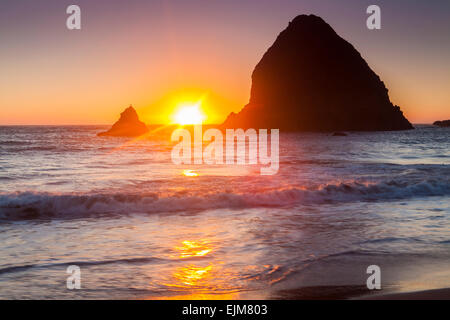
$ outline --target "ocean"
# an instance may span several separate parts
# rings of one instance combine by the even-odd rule
[[[137,139],[98,137],[97,133],[105,130],[106,126],[0,126],[0,299],[256,299],[351,298],[379,292],[366,287],[368,265],[380,266],[382,292],[397,292],[450,287],[450,129],[417,124],[415,130],[391,132],[351,132],[342,137],[323,133],[280,133],[280,165],[277,175],[262,176],[258,165],[174,165],[171,160],[172,143],[166,138]],[[79,267],[81,289],[67,289],[68,269],[71,264]]]

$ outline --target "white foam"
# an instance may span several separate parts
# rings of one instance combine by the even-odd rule
[[[368,184],[356,183],[323,185],[313,190],[294,188],[258,193],[235,193],[225,192],[202,195],[182,195],[162,196],[150,193],[136,194],[63,194],[27,192],[4,193],[0,194],[0,219],[13,220],[40,218],[73,218],[93,215],[112,214],[120,215],[138,213],[155,213],[193,211],[224,208],[280,207],[301,204],[318,204],[336,202],[367,201],[372,200],[380,201],[434,196],[450,196],[450,184],[448,180],[427,180],[409,184],[393,181]]]

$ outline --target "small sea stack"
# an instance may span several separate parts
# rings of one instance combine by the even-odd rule
[[[433,125],[441,127],[450,127],[450,120],[443,120],[441,121],[435,121],[433,124]]]
[[[331,135],[334,136],[347,136],[347,134],[343,132],[335,132]]]
[[[105,136],[128,137],[134,137],[142,135],[148,132],[149,130],[144,122],[140,121],[137,112],[131,105],[123,111],[120,115],[119,119],[108,131],[104,132],[98,133],[98,136]]]

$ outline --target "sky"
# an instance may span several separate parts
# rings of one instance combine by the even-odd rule
[[[264,53],[293,18],[300,14],[317,14],[333,27],[338,34],[353,44],[388,87],[391,101],[400,106],[409,120],[414,123],[427,123],[450,118],[450,1],[424,0],[369,1],[361,0],[143,0],[1,0],[0,5],[0,124],[108,124],[116,121],[120,112],[131,104],[136,108],[142,120],[150,124],[167,123],[179,103],[193,102],[203,99],[208,123],[221,123],[229,112],[240,110],[249,100],[252,71]],[[366,26],[366,7],[375,3],[381,7],[381,30],[368,30]],[[81,30],[68,30],[66,26],[66,7],[76,3],[81,9]]]

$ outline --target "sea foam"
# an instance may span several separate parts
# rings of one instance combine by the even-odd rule
[[[181,194],[164,195],[156,193],[115,193],[111,194],[103,193],[67,193],[69,194],[28,192],[0,193],[0,219],[5,220],[40,219],[59,218],[63,219],[102,215],[117,215],[162,213],[199,211],[225,208],[236,209],[262,207],[289,207],[301,204],[317,204],[362,201],[384,201],[433,196],[450,196],[450,184],[447,179],[441,180],[429,179],[413,183],[397,182],[393,180],[376,183],[364,183],[354,182],[322,185],[314,189],[298,188],[287,188],[258,193],[254,192],[248,193],[221,192],[189,195]]]

